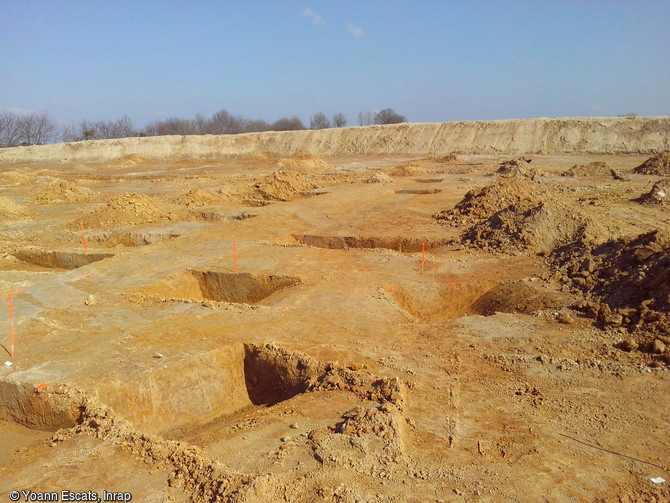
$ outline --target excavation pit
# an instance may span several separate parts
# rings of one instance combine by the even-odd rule
[[[531,314],[537,311],[548,309],[560,309],[570,304],[572,299],[569,295],[530,285],[522,281],[509,281],[501,283],[487,282],[453,282],[438,286],[416,285],[395,288],[392,295],[398,306],[420,321],[443,321],[471,315],[493,316],[497,313],[512,313]]]
[[[250,412],[256,407],[272,406],[306,392],[311,381],[322,369],[305,356],[288,352],[273,346],[257,346],[252,344],[234,343],[197,355],[188,354],[166,358],[128,377],[110,380],[100,391],[101,399],[140,430],[155,433],[168,433],[171,438],[183,435],[182,427],[195,428],[200,425]]]
[[[419,183],[440,183],[444,180],[441,178],[418,178],[413,180],[416,182]]]
[[[26,248],[13,253],[14,257],[27,264],[52,269],[62,269],[69,270],[79,268],[98,261],[114,256],[114,253],[87,251],[78,250],[76,251],[49,251],[36,248]]]
[[[113,246],[136,247],[150,245],[177,238],[182,235],[174,232],[157,232],[130,231],[126,232],[108,232],[97,234],[92,234],[88,236],[88,241],[105,246]]]
[[[423,322],[436,322],[455,319],[477,313],[473,312],[473,307],[481,296],[496,284],[492,282],[455,282],[433,286],[419,284],[415,285],[399,286],[394,289],[391,295],[399,307],[416,319]]]
[[[403,252],[419,252],[423,249],[427,250],[448,244],[447,240],[438,240],[415,238],[392,237],[348,236],[326,236],[299,234],[301,235],[293,235],[297,242],[301,244],[321,248],[343,250],[351,248],[358,249],[388,249]]]
[[[193,270],[189,269],[175,273],[132,292],[146,297],[166,299],[203,301],[208,300],[212,301],[245,304],[256,304],[284,289],[300,284],[300,279],[296,277],[275,275],[256,275],[249,273],[233,273],[205,270]]]
[[[442,192],[442,189],[398,189],[400,190],[395,190],[395,194],[410,194],[421,195],[434,194]]]
[[[74,426],[80,421],[81,411],[81,404],[70,396],[55,387],[47,387],[43,385],[36,385],[8,380],[0,380],[0,420],[15,423],[34,430],[49,431],[56,431],[61,428],[68,428]]]

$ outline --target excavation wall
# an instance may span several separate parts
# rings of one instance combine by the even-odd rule
[[[289,155],[301,151],[324,155],[370,154],[400,154],[437,155],[450,153],[471,154],[647,154],[670,150],[670,117],[648,118],[595,118],[531,119],[439,123],[411,123],[395,125],[244,134],[238,135],[171,136],[90,141],[60,144],[0,149],[0,163],[27,162],[31,161],[70,162],[107,161],[131,154],[138,154],[156,160],[179,160],[191,158],[211,159],[229,155],[245,155],[267,152]]]

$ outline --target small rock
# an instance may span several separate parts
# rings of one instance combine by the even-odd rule
[[[292,423],[290,426],[291,429],[296,429],[298,428],[298,424],[296,423]]]
[[[610,171],[611,175],[614,180],[621,181],[627,181],[627,179],[621,172],[617,170],[612,168]]]
[[[623,324],[624,318],[619,314],[615,313],[606,317],[606,323],[609,325],[615,326],[619,326]]]
[[[651,352],[655,354],[662,354],[666,351],[666,346],[661,340],[657,339],[656,339],[652,342],[651,347]]]
[[[629,352],[637,350],[639,346],[638,345],[635,341],[629,339],[621,342],[620,346],[622,350]]]
[[[91,306],[95,304],[96,302],[96,300],[94,296],[93,295],[89,295],[87,299],[85,300],[84,304],[87,306]]]

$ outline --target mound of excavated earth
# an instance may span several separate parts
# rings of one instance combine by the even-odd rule
[[[609,241],[598,246],[573,246],[565,249],[556,255],[555,261],[564,275],[564,279],[591,297],[594,302],[585,306],[589,314],[608,326],[626,326],[641,338],[647,345],[656,338],[670,345],[670,238],[668,234],[655,231],[632,238]],[[670,351],[658,350],[670,362]]]
[[[665,207],[670,206],[670,179],[662,179],[655,183],[649,192],[641,195],[637,200],[643,204],[653,206],[661,206]]]
[[[638,166],[633,171],[636,173],[663,176],[670,176],[670,152],[665,152],[655,156],[651,157]]]
[[[166,203],[146,194],[124,193],[110,197],[105,203],[97,206],[89,213],[80,218],[88,228],[103,228],[174,221],[186,218],[186,213],[179,207]],[[80,225],[78,220],[71,224],[76,228]]]
[[[548,192],[544,185],[536,182],[515,178],[501,178],[485,186],[471,190],[451,209],[443,211],[434,215],[436,219],[461,225],[474,223],[492,216],[496,213],[512,206],[523,207],[536,205],[548,197]]]

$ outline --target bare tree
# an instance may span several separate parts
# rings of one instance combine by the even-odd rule
[[[145,134],[148,136],[173,135],[191,135],[196,134],[196,128],[192,120],[191,120],[173,117],[163,120],[157,120],[149,124],[145,128]]]
[[[208,122],[204,115],[200,113],[197,113],[193,121],[194,128],[197,134],[206,134],[207,132]]]
[[[16,146],[20,143],[18,125],[18,118],[15,114],[8,112],[2,112],[0,115],[0,148]]]
[[[139,134],[135,129],[131,119],[124,115],[123,117],[115,121],[102,121],[91,122],[87,120],[81,121],[79,125],[79,135],[74,135],[76,140],[111,139],[133,137]]]
[[[234,116],[225,110],[217,111],[208,122],[206,131],[211,134],[238,134],[244,132],[244,119],[239,116]]]
[[[73,124],[69,124],[61,127],[60,138],[62,142],[73,142],[81,140],[81,136],[79,136],[77,129]]]
[[[42,144],[56,140],[57,127],[55,122],[47,112],[36,112],[24,115],[18,115],[7,112],[3,113],[0,119],[0,143],[4,146],[9,147],[19,145],[24,145]]]
[[[374,118],[374,123],[379,125],[390,124],[395,124],[399,123],[406,122],[406,117],[400,115],[395,112],[390,108],[382,109]]]
[[[327,117],[323,113],[319,112],[311,116],[310,125],[310,129],[326,129],[331,127],[331,124]]]
[[[271,130],[271,125],[266,122],[267,121],[261,120],[249,120],[245,122],[244,132],[263,132]]]
[[[304,130],[305,126],[299,118],[294,116],[290,118],[282,118],[276,121],[271,125],[271,129],[275,131],[300,130]]]
[[[358,120],[359,126],[368,126],[373,124],[374,122],[374,116],[373,112],[369,111],[365,112],[360,112],[358,116]]]
[[[334,127],[342,127],[346,126],[347,122],[347,120],[344,114],[342,113],[337,113],[333,115],[332,123],[333,122]]]

